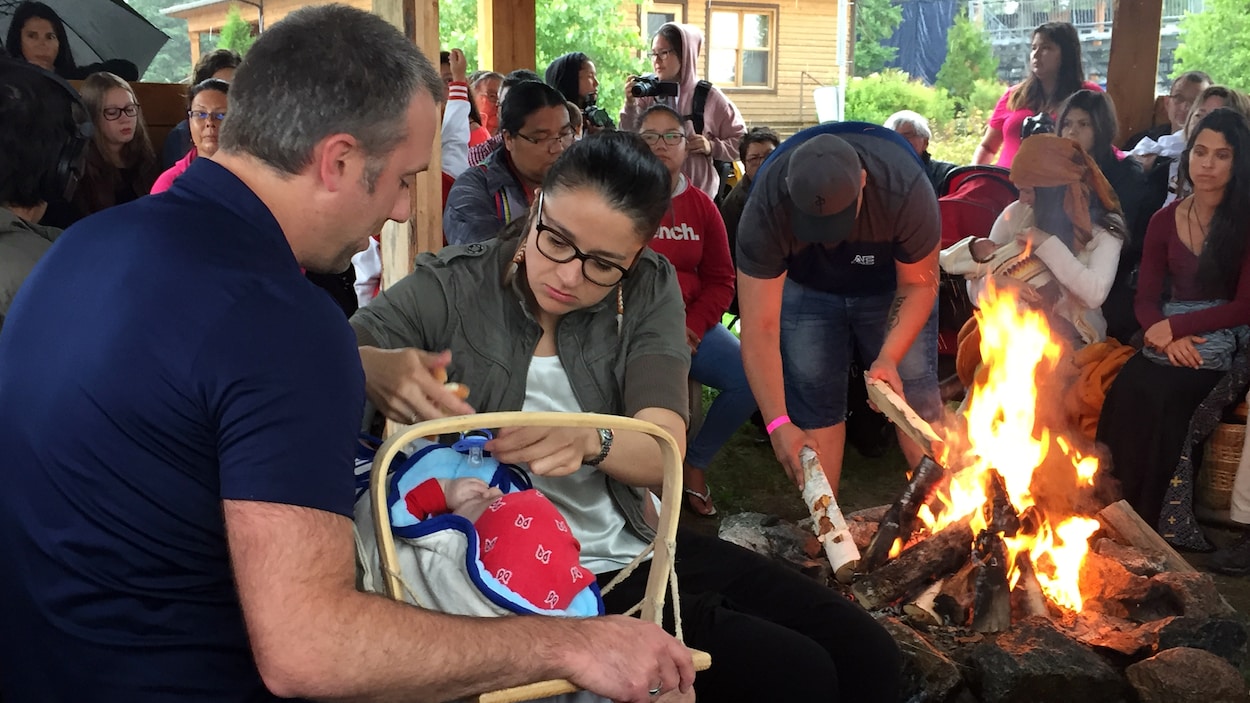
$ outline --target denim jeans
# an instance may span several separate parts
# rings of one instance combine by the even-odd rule
[[[691,361],[690,377],[702,384],[720,390],[706,414],[702,427],[687,449],[686,460],[693,467],[706,469],[717,452],[756,410],[756,402],[749,386],[743,365],[739,341],[723,324],[717,324],[707,331]]]
[[[788,280],[784,285],[781,315],[781,348],[787,412],[792,422],[801,429],[818,429],[845,422],[847,391],[853,344],[857,347],[864,362],[870,364],[878,357],[886,335],[887,320],[895,292],[853,296],[841,295],[815,290]],[[906,400],[921,417],[933,422],[940,416],[942,408],[937,376],[937,307],[936,302],[929,318],[898,366]]]

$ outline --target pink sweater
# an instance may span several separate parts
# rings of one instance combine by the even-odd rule
[[[152,194],[157,194],[169,190],[175,180],[186,171],[190,164],[197,156],[197,150],[193,145],[191,149],[187,154],[159,176],[156,180],[150,192]]]

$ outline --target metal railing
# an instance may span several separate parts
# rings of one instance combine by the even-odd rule
[[[970,0],[969,7],[970,15],[982,22],[993,43],[1014,43],[1027,38],[1037,26],[1050,21],[1063,21],[1072,23],[1083,38],[1099,39],[1110,36],[1116,4],[1114,0]],[[1185,14],[1202,12],[1205,0],[1163,0],[1162,21],[1165,27],[1173,28]]]

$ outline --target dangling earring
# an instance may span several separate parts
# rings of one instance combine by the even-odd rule
[[[618,333],[618,337],[620,336],[622,328],[623,312],[624,307],[623,304],[623,284],[618,283],[617,292],[617,309],[616,314]]]
[[[510,263],[506,269],[503,279],[504,286],[511,285],[515,278],[520,266],[524,261],[525,240],[523,238],[520,244]]]
[[[521,243],[513,257],[512,262],[514,265],[518,265],[524,262],[525,256],[525,242],[523,239]]]

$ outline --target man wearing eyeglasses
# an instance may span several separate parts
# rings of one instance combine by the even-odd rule
[[[510,222],[523,216],[548,170],[555,161],[574,140],[564,96],[552,87],[538,81],[524,81],[509,90],[500,110],[500,134],[503,138],[503,147],[488,157],[486,161],[461,173],[449,192],[444,213],[444,232],[448,244],[466,244],[491,240]]]

